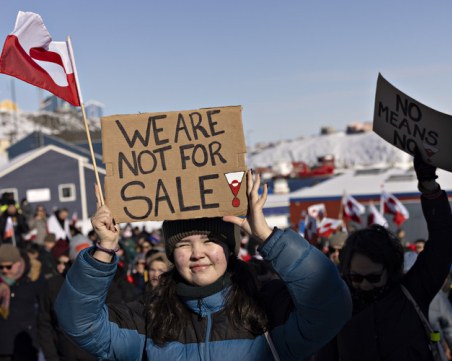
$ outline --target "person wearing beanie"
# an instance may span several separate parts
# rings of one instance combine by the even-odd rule
[[[37,314],[38,296],[42,290],[43,282],[42,278],[32,279],[30,276],[31,265],[30,260],[25,250],[21,250],[10,244],[1,244],[0,249],[0,356],[0,360],[24,360],[37,361],[39,348],[37,339],[36,320]]]
[[[269,228],[262,211],[267,197],[267,187],[259,196],[260,176],[247,171],[248,214],[246,218],[230,217],[163,221],[163,234],[166,254],[175,266],[160,276],[158,286],[135,303],[124,305],[105,304],[105,294],[114,274],[118,261],[115,251],[118,245],[120,229],[114,222],[109,208],[97,200],[98,208],[91,221],[100,241],[96,247],[82,251],[69,271],[55,304],[55,308],[61,328],[78,344],[102,360],[257,360],[261,361],[305,359],[334,336],[351,315],[351,301],[349,292],[335,265],[295,231]],[[261,242],[259,251],[265,261],[270,262],[278,277],[259,288],[253,267],[237,258],[239,235],[241,229]]]
[[[88,238],[78,231],[73,234],[69,243],[69,254],[68,252],[69,259],[73,262],[81,251],[86,248],[91,247],[93,244]]]

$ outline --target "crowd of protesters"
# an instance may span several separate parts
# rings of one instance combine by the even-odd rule
[[[60,330],[53,306],[56,297],[63,283],[68,270],[80,251],[95,244],[97,237],[93,230],[84,236],[74,220],[69,219],[69,209],[57,209],[50,216],[43,205],[37,205],[34,210],[26,200],[17,203],[10,193],[4,193],[0,200],[0,360],[72,360],[96,360],[96,358],[77,346]],[[117,253],[120,258],[119,266],[107,296],[107,301],[115,304],[129,302],[143,296],[145,289],[156,288],[160,274],[169,270],[172,265],[165,256],[160,229],[150,232],[127,224],[122,231],[120,249]]]
[[[376,226],[356,231],[349,235],[339,232],[330,237],[329,247],[318,247],[336,266],[349,288],[353,303],[353,315],[338,334],[328,343],[312,354],[310,360],[452,360],[452,316],[451,267],[452,243],[449,239],[452,229],[452,216],[447,197],[436,181],[435,169],[418,161],[415,168],[418,177],[422,205],[429,232],[428,239],[406,240],[402,229],[393,234],[383,227]],[[44,206],[38,205],[34,208],[25,200],[19,203],[10,194],[4,193],[0,201],[0,360],[93,360],[97,359],[74,343],[60,327],[54,305],[67,273],[81,251],[96,244],[99,236],[94,230],[85,235],[69,217],[69,209],[57,209],[50,216]],[[106,304],[119,305],[155,296],[160,277],[172,269],[174,264],[168,259],[162,229],[147,230],[130,224],[120,228],[117,267],[106,297]],[[262,286],[281,277],[259,252],[260,241],[242,230],[235,254],[250,266]],[[422,320],[422,314],[429,318],[429,326]],[[290,307],[283,303],[279,307]]]

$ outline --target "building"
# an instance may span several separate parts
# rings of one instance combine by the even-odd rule
[[[95,172],[88,158],[54,145],[47,145],[40,148],[34,149],[15,158],[0,169],[0,195],[6,192],[13,193],[15,198],[19,203],[25,197],[34,208],[38,204],[44,205],[48,212],[64,207],[74,214],[86,225],[90,217],[95,211],[95,200],[94,185],[96,181]],[[105,169],[98,168],[99,177],[102,185],[105,174]]]
[[[43,100],[41,101],[40,108],[41,111],[56,112],[78,112],[78,108],[70,104],[64,100],[54,95],[50,95]]]
[[[366,207],[372,203],[379,209],[380,203],[380,197],[382,189],[398,198],[404,205],[410,214],[409,219],[400,227],[405,230],[407,240],[411,241],[420,238],[428,239],[426,226],[420,205],[419,192],[417,188],[417,180],[413,169],[385,168],[387,169],[372,169],[352,170],[344,172],[312,187],[304,188],[289,194],[290,223],[295,228],[301,221],[305,212],[310,205],[321,203],[325,204],[327,217],[334,218],[340,218],[341,202],[344,192],[352,196]],[[438,181],[444,190],[448,193],[449,199],[452,199],[452,173],[438,169]],[[389,230],[396,231],[397,227],[393,222],[391,215],[385,215],[389,225]],[[367,226],[367,213],[362,218],[362,226]]]
[[[91,163],[91,155],[86,140],[82,141],[78,145],[64,140],[59,137],[35,131],[35,132],[30,133],[15,143],[9,146],[6,150],[10,161],[27,152],[49,145],[54,145],[71,152],[87,158]],[[101,140],[96,140],[93,144],[93,148],[97,167],[103,168],[104,166],[102,162],[101,151]]]

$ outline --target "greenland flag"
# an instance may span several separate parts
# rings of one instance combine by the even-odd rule
[[[403,223],[409,218],[409,214],[407,210],[403,204],[393,195],[384,191],[383,190],[381,195],[385,214],[386,213],[393,214],[393,221],[398,227]]]
[[[46,28],[40,15],[30,12],[25,12],[19,11],[14,30],[11,34],[7,36],[0,58],[0,72],[20,79],[40,88],[47,90],[75,106],[80,106],[75,76],[69,54],[68,46],[66,42],[53,42],[51,36]]]
[[[322,220],[318,225],[317,229],[317,233],[319,237],[327,238],[328,237],[334,232],[340,229],[343,225],[343,221],[338,219],[334,219],[325,217]]]
[[[365,213],[365,209],[364,205],[360,204],[355,198],[349,195],[345,194],[344,195],[342,199],[342,203],[343,215],[345,219],[348,219],[361,224],[361,220],[360,216]]]
[[[3,238],[4,239],[6,239],[13,238],[14,234],[14,230],[13,221],[11,217],[7,217],[7,219],[4,231]]]
[[[316,218],[322,217],[326,215],[326,211],[325,204],[321,203],[319,204],[315,204],[308,207],[307,211],[309,216]]]
[[[386,219],[376,208],[373,204],[370,204],[369,207],[368,224],[369,226],[373,224],[381,225],[382,226],[386,228],[388,227],[388,223]]]

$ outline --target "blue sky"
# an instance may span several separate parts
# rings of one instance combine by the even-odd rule
[[[122,1],[35,1],[2,1],[0,17],[0,43],[12,31],[18,10],[32,11],[41,15],[54,40],[61,41],[71,35],[79,78],[84,100],[94,99],[104,103],[106,115],[193,109],[204,107],[228,105],[242,105],[244,130],[248,145],[263,141],[274,141],[318,134],[320,126],[332,126],[342,131],[349,122],[372,120],[377,75],[379,71],[395,86],[417,100],[439,111],[452,114],[452,2],[448,0],[429,2],[413,0],[343,1],[208,0]],[[18,106],[24,110],[36,110],[43,92],[16,79],[15,83]],[[11,78],[0,73],[0,100],[10,97]]]

